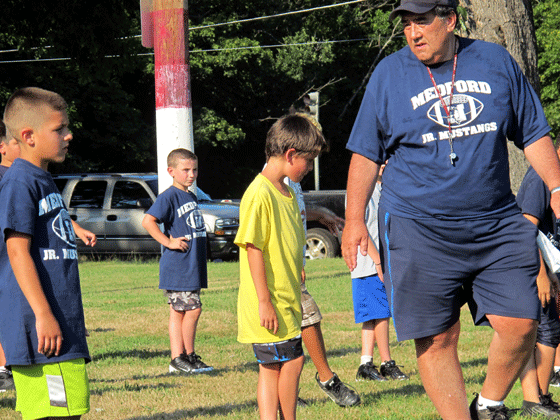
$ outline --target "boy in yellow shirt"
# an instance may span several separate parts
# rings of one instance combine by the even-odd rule
[[[303,267],[302,249],[305,239],[300,213],[294,191],[284,183],[285,176],[298,183],[313,167],[313,159],[328,147],[322,134],[309,119],[299,115],[289,115],[281,118],[272,126],[267,135],[266,148],[267,165],[246,190],[240,205],[240,225],[235,241],[240,248],[240,285],[238,301],[238,341],[252,344],[259,366],[259,373],[257,397],[261,420],[276,420],[279,406],[285,420],[295,420],[299,378],[304,362],[301,334],[301,275]]]

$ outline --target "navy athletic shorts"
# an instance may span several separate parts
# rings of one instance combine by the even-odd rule
[[[539,320],[540,304],[537,296],[536,277],[539,271],[540,262],[536,241],[537,228],[520,213],[499,219],[489,219],[443,220],[434,218],[412,219],[398,217],[387,212],[384,205],[380,202],[379,217],[379,233],[384,270],[384,279],[398,341],[432,336],[446,331],[459,320],[461,306],[468,301],[475,325],[489,325],[486,314]]]
[[[537,329],[537,337],[536,342],[545,346],[556,348],[560,343],[560,322],[556,308],[556,302],[552,301],[543,309],[541,305],[541,319]]]
[[[269,343],[257,343],[253,344],[254,353],[258,363],[263,365],[270,364],[287,362],[303,356],[302,338],[300,334],[296,337],[285,341]]]

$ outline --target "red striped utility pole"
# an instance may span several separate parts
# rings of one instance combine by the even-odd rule
[[[172,180],[167,174],[167,156],[172,149],[183,148],[194,151],[191,97],[190,90],[190,72],[188,48],[188,9],[187,0],[140,0],[142,24],[142,46],[149,48],[154,48],[155,62],[156,119],[157,137],[157,155],[159,186],[160,193],[172,184]]]

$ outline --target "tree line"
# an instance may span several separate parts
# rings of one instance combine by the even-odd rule
[[[209,0],[204,2],[189,1],[191,93],[193,110],[195,150],[200,162],[199,186],[215,198],[240,197],[246,186],[264,164],[264,138],[275,119],[293,109],[304,109],[303,95],[312,91],[320,92],[320,121],[332,150],[320,159],[321,189],[345,189],[349,155],[345,147],[369,75],[380,59],[406,45],[399,22],[388,22],[388,16],[398,0],[369,0],[328,8],[322,7],[336,2],[323,0],[245,0],[240,2]],[[142,47],[140,40],[140,6],[138,0],[111,0],[95,2],[40,0],[34,1],[4,0],[0,23],[0,104],[4,103],[16,88],[33,85],[57,91],[67,99],[74,137],[67,161],[51,168],[53,172],[143,172],[156,170],[154,67],[152,51]],[[516,0],[530,3],[533,7],[542,98],[554,135],[560,133],[560,96],[558,90],[560,75],[560,6],[553,0]],[[468,33],[468,15],[471,11],[461,2],[465,25],[461,30]],[[254,17],[269,18],[221,25]],[[304,188],[313,188],[313,179],[304,180]],[[295,15],[285,13],[309,10]]]

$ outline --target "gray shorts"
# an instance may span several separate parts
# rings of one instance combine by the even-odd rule
[[[201,308],[202,304],[200,298],[200,290],[190,291],[180,291],[166,290],[164,294],[168,299],[168,305],[169,303],[174,311],[180,312],[189,311]]]
[[[322,316],[317,304],[313,298],[309,293],[304,282],[301,285],[302,297],[301,296],[302,311],[302,322],[301,327],[307,327],[318,323],[322,320]]]

